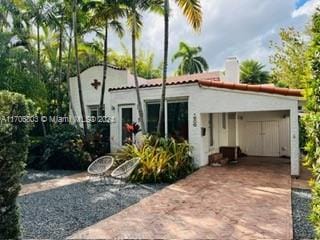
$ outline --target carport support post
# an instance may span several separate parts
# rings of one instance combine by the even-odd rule
[[[291,136],[290,140],[291,146],[291,175],[296,177],[300,175],[300,156],[299,137],[299,131],[298,112],[298,108],[295,108],[290,110],[290,132],[291,132],[290,136]]]

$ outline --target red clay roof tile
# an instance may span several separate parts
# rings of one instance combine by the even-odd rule
[[[304,97],[303,96],[302,90],[298,89],[294,89],[284,88],[274,87],[267,85],[260,85],[238,84],[232,83],[203,80],[199,80],[201,81],[198,81],[200,86],[212,87],[228,89],[235,90],[247,91],[258,92],[283,95],[288,96]]]
[[[174,85],[178,85],[198,83],[201,86],[220,88],[235,90],[254,92],[258,92],[265,93],[282,95],[287,96],[303,97],[302,90],[296,89],[283,88],[275,87],[271,85],[255,85],[236,83],[224,82],[220,81],[220,79],[216,72],[206,73],[200,74],[188,75],[173,77],[169,77],[167,83],[168,86]],[[151,79],[140,85],[140,88],[144,88],[159,87],[162,85],[162,79]],[[132,89],[136,87],[132,86],[124,86],[122,87],[114,88],[110,88],[109,91],[115,91],[119,90]]]

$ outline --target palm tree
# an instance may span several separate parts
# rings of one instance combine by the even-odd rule
[[[41,71],[40,48],[40,30],[41,26],[43,26],[49,23],[56,21],[51,3],[49,1],[43,0],[25,0],[25,14],[29,17],[30,21],[36,25],[37,39],[37,54],[38,76],[38,80],[40,80]]]
[[[78,37],[77,32],[78,28],[77,21],[77,13],[78,9],[77,4],[78,6],[77,0],[73,0],[73,12],[72,10],[73,16],[73,28],[72,26],[74,37],[74,42],[75,56],[76,64],[77,78],[78,88],[80,103],[82,119],[84,132],[84,136],[87,137],[88,132],[88,128],[85,110],[84,106],[84,102],[83,97],[81,80],[80,69],[79,59],[78,46]]]
[[[240,73],[240,80],[242,83],[257,84],[264,84],[268,82],[269,80],[269,75],[268,71],[262,70],[266,67],[264,65],[254,60],[245,60],[247,61],[243,61],[240,67],[241,72]]]
[[[143,23],[142,22],[142,16],[140,12],[148,11],[148,10],[156,12],[161,14],[163,0],[125,0],[124,2],[126,5],[126,10],[127,22],[129,27],[131,31],[132,51],[132,69],[134,77],[136,93],[137,97],[137,105],[139,120],[141,127],[142,133],[146,132],[143,112],[141,99],[140,95],[138,78],[137,73],[137,66],[136,45],[136,41],[140,35]]]
[[[116,32],[120,38],[124,35],[124,30],[120,21],[117,20],[121,17],[124,17],[125,13],[125,9],[123,5],[119,0],[108,0],[100,1],[94,0],[87,4],[89,8],[93,9],[93,15],[91,20],[93,24],[99,27],[104,26],[104,42],[103,65],[103,74],[101,94],[99,108],[99,115],[102,115],[106,84],[107,75],[108,59],[107,54],[108,56],[108,33],[109,27]]]
[[[207,61],[201,56],[198,54],[202,51],[201,47],[192,47],[187,44],[184,42],[180,42],[179,50],[175,53],[172,59],[172,61],[174,61],[178,59],[181,59],[181,63],[179,64],[178,69],[176,73],[178,75],[190,74],[201,73],[208,70],[209,67]]]
[[[161,132],[161,128],[163,120],[164,112],[164,108],[166,93],[167,70],[168,62],[168,57],[169,35],[169,10],[170,12],[169,0],[164,0],[164,51],[163,72],[163,76],[161,96],[159,115],[157,127],[157,133],[160,134]],[[200,0],[174,0],[179,7],[182,11],[184,15],[195,31],[200,31],[202,22],[202,12],[200,2]]]

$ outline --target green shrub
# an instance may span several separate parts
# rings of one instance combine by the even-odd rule
[[[307,153],[305,160],[305,165],[312,171],[313,177],[311,186],[312,188],[312,207],[310,219],[313,223],[315,227],[317,239],[320,239],[320,8],[318,8],[312,20],[311,34],[312,38],[310,46],[310,50],[311,62],[313,77],[308,83],[308,89],[306,89],[307,97],[307,102],[306,107],[307,113],[304,119],[305,127],[307,135],[307,140],[305,149]]]
[[[173,139],[160,138],[153,136],[146,136],[143,145],[139,147],[135,145],[127,145],[120,151],[120,159],[129,159],[135,157],[139,157],[141,160],[137,168],[131,176],[131,180],[137,182],[149,183],[162,182],[173,182],[186,176],[194,170],[193,160],[191,156],[191,148],[189,144],[185,142],[177,142]]]
[[[98,124],[94,126],[92,127],[94,128],[90,129],[90,132],[85,141],[85,150],[91,154],[92,159],[95,159],[101,156],[103,156],[109,153],[110,153],[110,124],[108,123],[98,123]]]
[[[66,124],[54,126],[52,132],[44,138],[44,150],[42,160],[38,163],[41,168],[57,169],[76,170],[82,170],[87,168],[91,161],[90,155],[85,149],[85,145],[80,131],[73,126]]]
[[[22,95],[5,91],[0,91],[0,195],[0,239],[16,239],[20,237],[19,218],[18,209],[16,199],[20,190],[20,179],[24,171],[28,148],[28,136],[29,126],[28,121],[14,118],[17,116],[30,116],[31,113],[34,113],[34,104]],[[14,117],[11,120],[10,117]]]

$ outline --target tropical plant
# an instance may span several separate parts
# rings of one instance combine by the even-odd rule
[[[313,177],[311,181],[312,191],[312,210],[310,218],[314,225],[317,237],[315,238],[320,238],[320,159],[320,141],[319,143],[320,135],[320,131],[319,127],[320,123],[320,52],[320,8],[318,8],[312,19],[311,34],[311,44],[309,53],[311,58],[312,78],[307,83],[308,88],[306,89],[307,101],[306,107],[307,113],[304,119],[307,136],[307,143],[305,149],[307,153],[305,160],[305,165],[312,171]]]
[[[139,48],[138,53],[136,59],[136,65],[137,75],[140,77],[147,79],[152,79],[159,78],[161,77],[162,63],[158,66],[154,66],[154,60],[155,56],[154,53],[150,52],[146,52]],[[127,48],[123,45],[123,49],[124,49],[123,53],[117,52],[119,51],[110,50],[110,52],[108,56],[109,58],[109,62],[113,65],[122,68],[129,69],[132,73],[132,57]]]
[[[269,74],[268,72],[264,70],[265,66],[257,61],[253,60],[246,60],[241,63],[240,70],[240,80],[242,83],[255,84],[264,84],[268,83],[269,79]]]
[[[55,169],[78,170],[83,170],[87,168],[91,162],[91,158],[89,153],[85,149],[85,143],[78,129],[71,125],[61,124],[63,125],[58,125],[53,128],[51,133],[47,135],[44,139],[44,150],[43,155],[41,161],[37,165],[42,167],[44,169]]]
[[[130,159],[134,157],[138,157],[141,159],[137,168],[131,177],[131,180],[137,182],[149,183],[166,182],[173,182],[186,176],[191,173],[194,169],[193,161],[190,155],[191,153],[191,148],[189,144],[185,142],[178,142],[173,139],[158,138],[157,136],[145,136],[143,145],[139,147],[135,144],[131,145],[129,144],[124,147],[123,148],[120,153],[119,158],[126,159]]]
[[[28,121],[22,121],[22,119],[13,121],[9,119],[19,116],[31,117],[35,110],[32,102],[28,100],[22,95],[5,91],[0,91],[0,114],[1,118],[0,131],[0,200],[0,208],[1,212],[0,217],[0,239],[20,239],[19,213],[17,203],[17,199],[20,189],[21,189],[20,180],[24,172],[29,143],[28,136],[29,127],[28,125]]]
[[[209,68],[207,61],[201,56],[198,54],[202,51],[201,47],[193,47],[184,42],[180,42],[179,49],[174,55],[172,59],[172,61],[174,61],[178,59],[181,59],[181,61],[176,72],[177,75],[193,74],[197,73],[201,73],[208,70]]]
[[[0,90],[7,90],[23,94],[34,101],[39,108],[45,109],[47,105],[47,89],[45,84],[37,79],[37,68],[35,63],[36,61],[32,53],[29,52],[25,47],[21,46],[17,47],[12,44],[13,34],[4,32],[5,33],[0,33],[0,67],[1,71],[0,76]]]
[[[104,37],[103,70],[103,75],[101,93],[99,108],[99,115],[101,115],[103,111],[104,100],[106,84],[107,75],[108,57],[107,58],[108,52],[108,32],[110,28],[115,31],[121,38],[124,34],[124,30],[120,21],[119,22],[119,18],[124,17],[125,13],[125,9],[123,4],[118,0],[109,0],[99,1],[95,0],[89,2],[88,7],[93,9],[93,14],[91,20],[93,24],[99,27],[104,27]]]
[[[37,56],[38,76],[38,80],[41,80],[41,52],[40,43],[41,45],[40,38],[40,28],[45,25],[50,23],[56,21],[53,10],[53,6],[49,1],[43,0],[25,0],[23,8],[24,8],[24,14],[26,14],[28,19],[30,19],[31,23],[35,24],[36,25],[37,47]]]
[[[311,77],[310,65],[307,54],[308,44],[307,38],[303,37],[300,32],[291,27],[287,29],[281,29],[279,34],[281,42],[278,44],[274,42],[271,42],[271,46],[274,50],[274,54],[270,58],[270,63],[272,64],[271,75],[272,82],[279,86],[283,86],[293,88],[297,88],[302,89],[306,87],[306,83]]]
[[[157,127],[157,133],[161,135],[161,128],[164,116],[164,109],[166,94],[166,85],[167,77],[168,59],[169,37],[169,13],[170,9],[169,2],[171,0],[164,0],[164,54],[162,83],[162,87],[160,104],[159,117]],[[184,15],[195,31],[200,31],[202,22],[202,12],[200,2],[200,0],[175,0],[176,3],[182,11]]]

